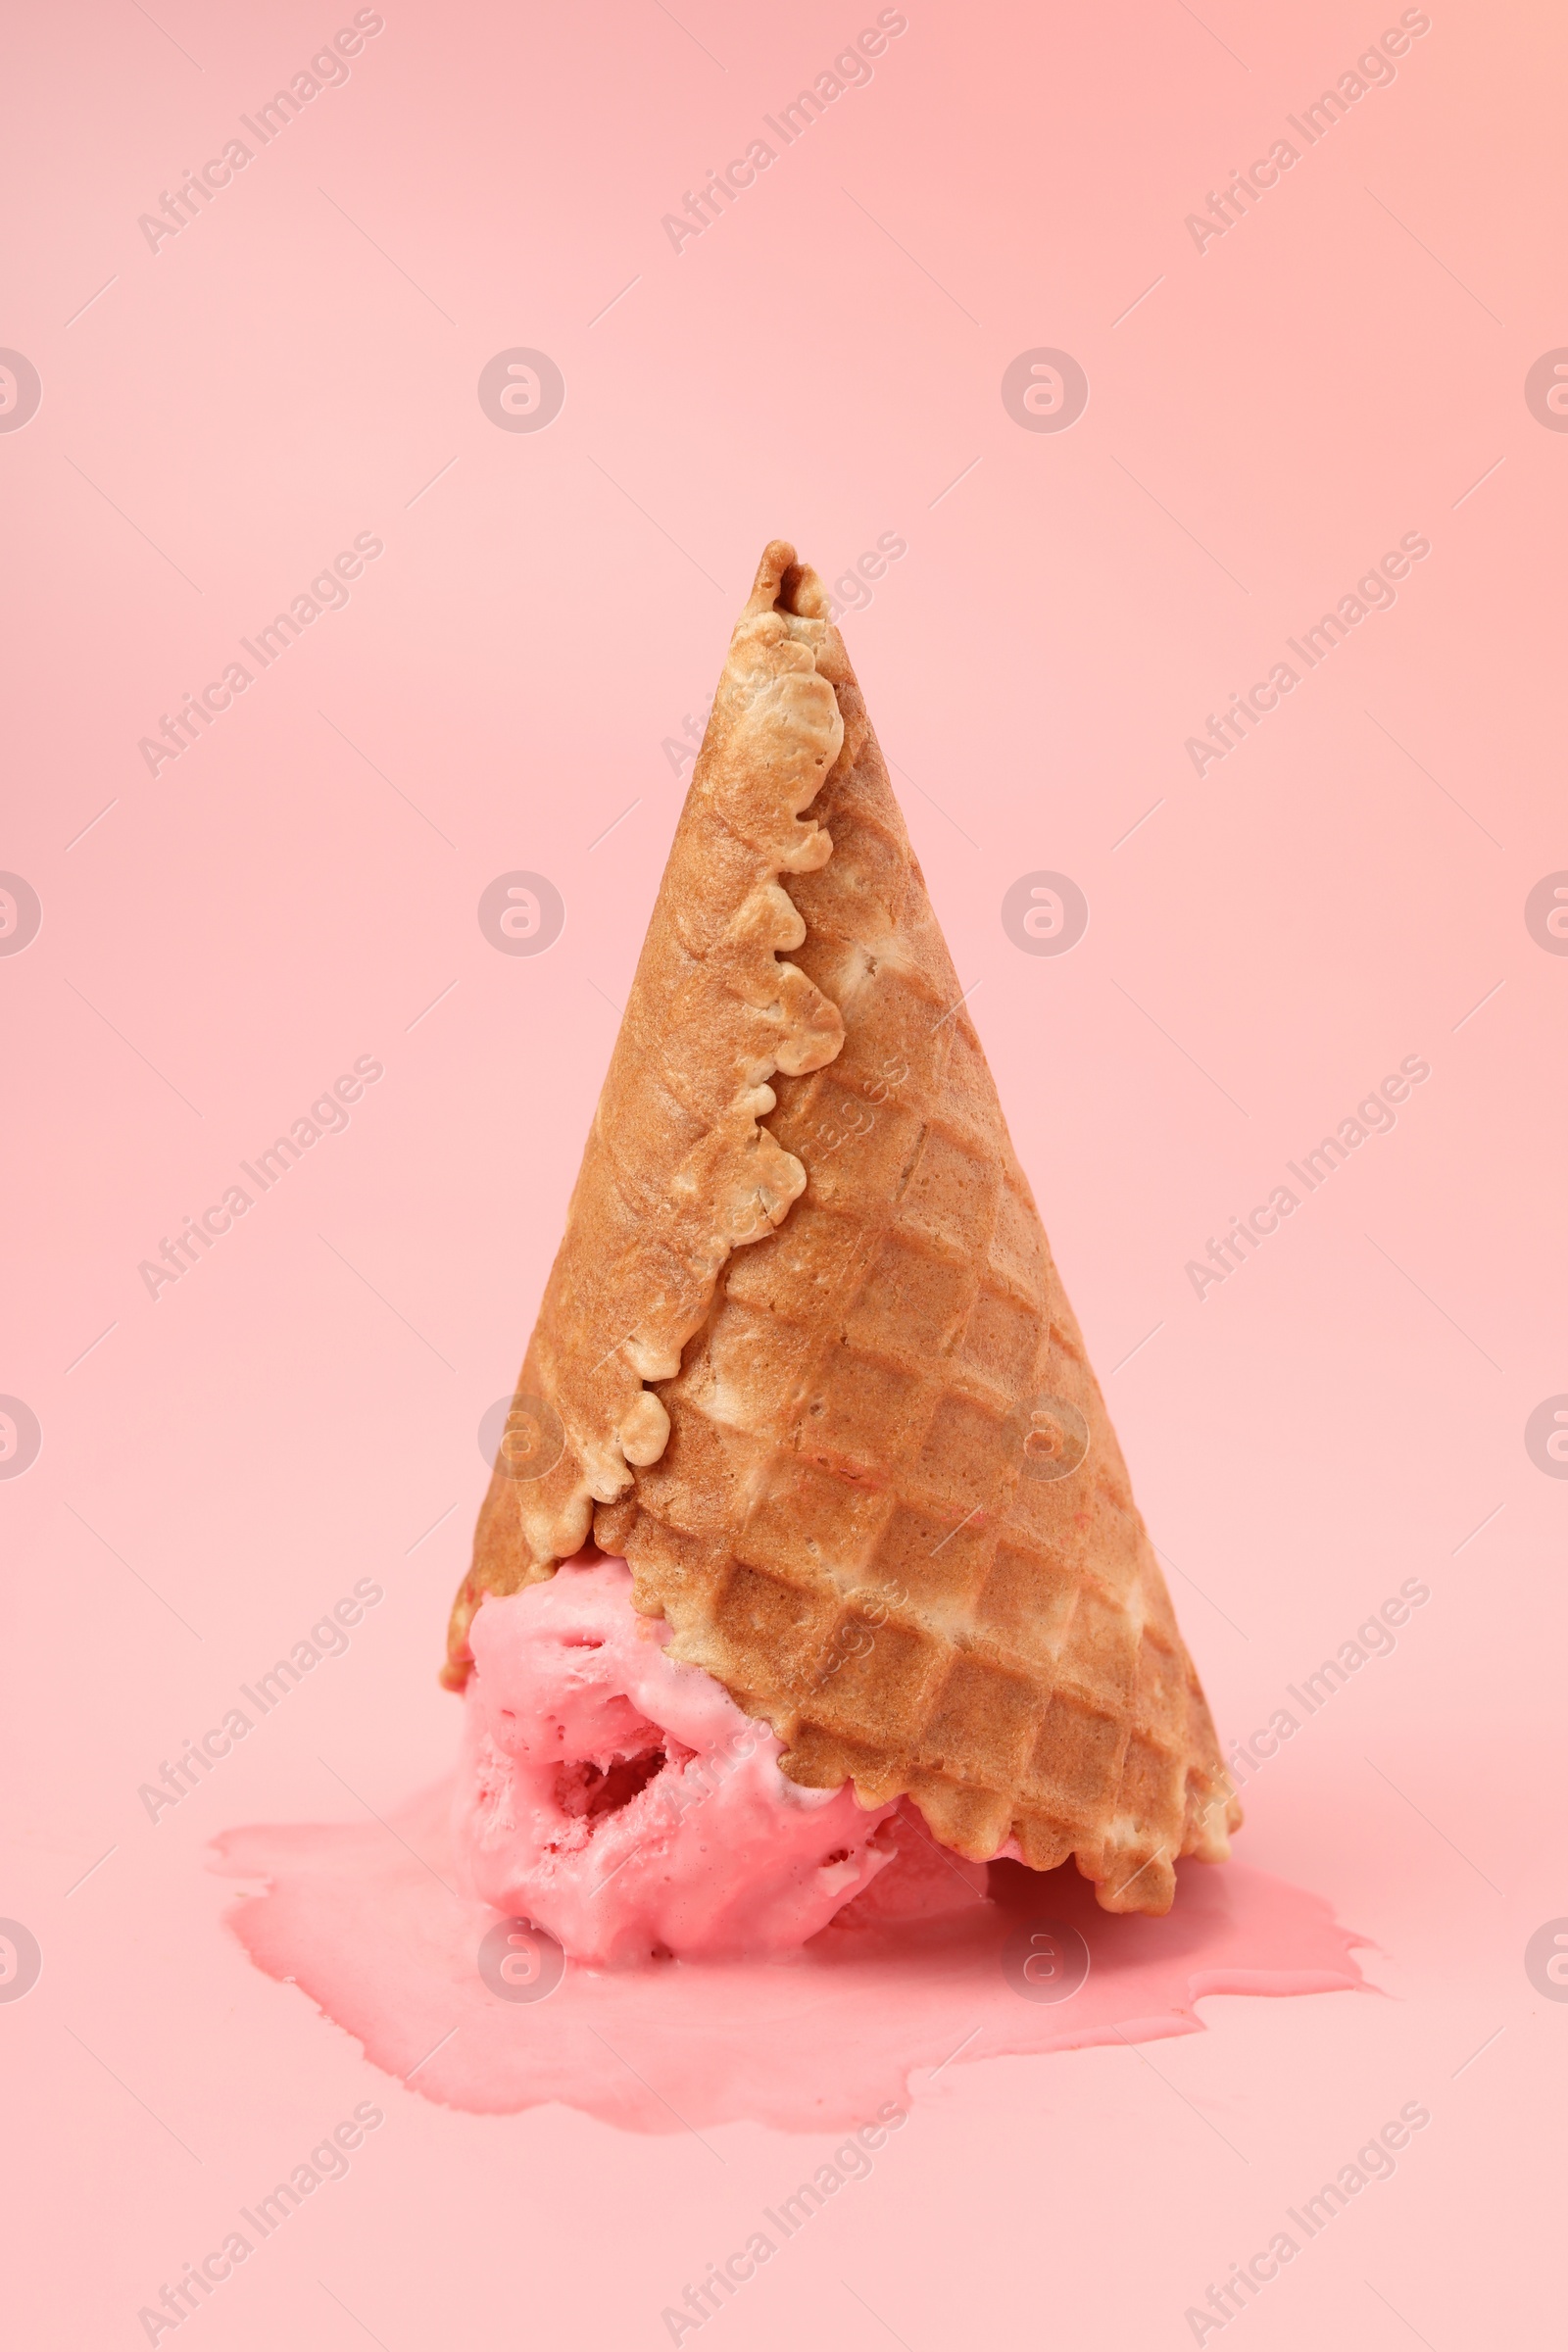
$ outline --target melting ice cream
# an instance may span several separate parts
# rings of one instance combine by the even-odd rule
[[[984,1889],[984,1869],[936,1852],[893,1804],[865,1811],[851,1791],[798,1788],[777,1769],[781,1743],[765,1725],[750,1720],[708,1673],[667,1657],[668,1626],[635,1612],[626,1563],[586,1552],[550,1580],[484,1602],[471,1629],[475,1670],[469,1682],[453,1828],[472,1892],[502,1912],[526,1917],[555,1936],[573,1958],[603,1967],[655,1956],[775,1955],[797,1950],[898,1859],[897,1882],[872,1908],[879,1917],[921,1916],[974,1902]]]

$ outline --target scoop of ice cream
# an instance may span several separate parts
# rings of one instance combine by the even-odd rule
[[[476,1669],[468,1682],[454,1824],[457,1847],[473,1892],[500,1911],[527,1918],[556,1936],[571,1958],[603,1967],[654,1956],[777,1955],[798,1949],[896,1857],[895,1834],[878,1835],[896,1808],[861,1809],[849,1787],[833,1791],[795,1787],[777,1769],[781,1743],[767,1726],[749,1719],[708,1673],[666,1656],[667,1625],[636,1614],[626,1563],[588,1552],[564,1563],[551,1580],[482,1602],[470,1636]]]
[[[989,1866],[971,1861],[939,1844],[908,1798],[903,1798],[877,1833],[876,1843],[891,1847],[890,1865],[835,1918],[834,1929],[900,1929],[966,1916],[989,1898]]]

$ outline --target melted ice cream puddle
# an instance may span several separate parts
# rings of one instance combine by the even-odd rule
[[[1197,2000],[1210,1994],[1289,1995],[1356,1987],[1355,1942],[1321,1899],[1244,1864],[1180,1864],[1176,1906],[1159,1920],[1104,1914],[1074,1868],[1040,1876],[1012,1862],[974,1866],[937,1846],[910,1806],[865,1814],[848,1792],[794,1791],[777,1772],[772,1734],[747,1720],[710,1678],[663,1656],[663,1629],[634,1616],[625,1566],[587,1553],[544,1585],[481,1608],[496,1637],[488,1697],[467,1696],[462,1775],[368,1822],[230,1830],[218,1842],[217,1868],[252,1883],[229,1921],[257,1967],[305,1995],[361,2043],[368,2060],[425,2098],[477,2113],[511,2113],[558,2101],[625,2129],[658,2133],[746,2118],[794,2132],[853,2128],[890,2097],[908,2100],[912,2078],[992,2059],[1198,2032]],[[498,1928],[530,1917],[565,1941],[574,1932],[630,1957],[612,1968],[570,1960],[544,1999],[484,1970]],[[1023,1958],[1079,1936],[1092,1966],[1040,1998],[1041,1965]],[[521,1730],[534,1699],[562,1707],[561,1738],[540,1748]],[[724,1938],[725,1949],[671,1960],[670,1934]],[[813,1936],[806,1924],[823,1906],[834,1916]],[[758,1956],[757,1922],[779,1941]],[[600,1871],[626,1856],[607,1886]]]

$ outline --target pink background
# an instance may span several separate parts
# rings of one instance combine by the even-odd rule
[[[1408,1576],[1432,1601],[1255,1779],[1242,1853],[1320,1891],[1374,1939],[1378,1996],[1209,2000],[1191,2039],[946,2072],[875,2169],[714,2324],[733,2345],[1183,2344],[1183,2312],[1409,2099],[1432,2127],[1238,2322],[1255,2347],[1542,2341],[1568,2013],[1526,1976],[1526,1940],[1568,1907],[1559,1815],[1565,1486],[1526,1454],[1526,1416],[1567,1386],[1561,1202],[1564,960],[1530,937],[1525,896],[1568,859],[1557,737],[1564,441],[1526,407],[1526,370],[1561,342],[1563,34],[1546,12],[1436,0],[1429,33],[1241,222],[1200,255],[1183,220],[1364,51],[1397,9],[1149,0],[1133,11],[909,3],[907,30],[726,216],[676,256],[659,223],[876,13],[619,0],[608,11],[386,6],[384,31],[199,218],[153,254],[136,224],[353,13],[101,0],[13,24],[3,341],[38,368],[43,405],[1,448],[13,678],[0,861],[39,892],[43,930],[0,970],[8,1056],[9,1264],[1,1385],[39,1415],[43,1452],[0,1496],[6,1547],[4,1913],[42,1943],[42,1980],[0,2017],[10,2154],[8,2332],[25,2345],[140,2343],[136,2310],[363,2098],[386,2128],[191,2324],[210,2347],[664,2343],[658,2313],[819,2154],[758,2127],[648,2142],[558,2109],[481,2122],[402,2092],[225,1936],[203,1846],[227,1824],[384,1811],[448,1764],[458,1718],[433,1677],[484,1474],[475,1427],[518,1363],[681,797],[662,743],[705,705],[763,540],[786,532],[831,580],[886,531],[908,543],[845,632],[1222,1731],[1248,1735]],[[353,1642],[155,1828],[136,1789],[364,1575],[387,1592]],[[1432,554],[1241,749],[1198,778],[1182,744],[1409,530]],[[1409,1054],[1433,1076],[1241,1272],[1198,1301],[1183,1267]],[[137,1265],[362,1054],[386,1076],[179,1284],[149,1299]],[[136,744],[363,531],[386,552],[185,755],[151,777]],[[1032,868],[1071,874],[1093,912],[1070,956],[1026,957],[1001,928],[1003,892]],[[547,956],[500,956],[475,921],[480,891],[510,868],[548,874],[568,913]],[[550,353],[567,397],[546,432],[500,432],[474,396],[481,367],[514,345]],[[1040,345],[1071,352],[1092,391],[1069,432],[1021,431],[999,397],[1008,362]]]

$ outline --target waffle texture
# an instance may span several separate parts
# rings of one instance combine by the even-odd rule
[[[592,1537],[630,1562],[637,1607],[671,1624],[670,1654],[702,1666],[787,1743],[782,1769],[803,1786],[853,1786],[867,1806],[908,1793],[940,1841],[977,1862],[1006,1851],[1044,1871],[1073,1856],[1107,1909],[1161,1913],[1171,1904],[1177,1856],[1222,1859],[1241,1814],[1078,1328],[1064,1294],[823,590],[784,542],[771,544],[737,630],[661,892],[454,1620],[446,1680],[460,1688],[468,1667],[466,1628],[483,1594],[533,1582]]]

